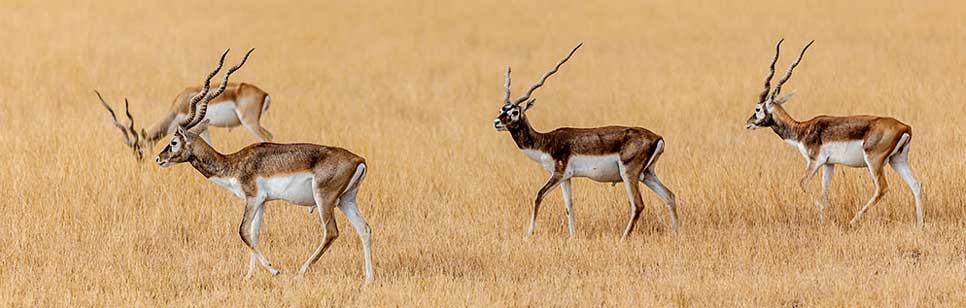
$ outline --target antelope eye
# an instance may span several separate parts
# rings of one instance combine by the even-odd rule
[[[177,144],[177,140],[172,140],[171,143],[172,146],[176,146]]]
[[[511,116],[517,116],[519,113],[519,111],[517,110],[513,110],[510,112]]]

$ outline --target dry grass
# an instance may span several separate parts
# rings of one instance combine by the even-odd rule
[[[15,1],[0,2],[0,40],[6,43],[0,59],[0,227],[0,305],[309,305],[313,304],[471,306],[535,305],[718,306],[966,306],[966,209],[964,205],[966,68],[966,7],[962,3],[910,1],[774,1],[605,3],[559,2],[477,4],[374,2],[276,5],[261,1],[189,1],[181,4],[41,2]],[[197,83],[224,47],[241,49],[258,48],[237,79],[255,83],[272,94],[273,104],[264,122],[280,142],[311,142],[345,147],[367,158],[372,168],[360,194],[360,206],[374,229],[376,283],[363,289],[361,253],[357,238],[340,215],[342,237],[306,277],[293,274],[322,238],[317,216],[287,203],[270,204],[263,233],[263,249],[284,274],[242,280],[249,256],[235,230],[243,209],[240,202],[184,165],[168,169],[133,162],[91,91],[96,87],[116,102],[130,96],[138,120],[155,120],[182,87]],[[629,212],[623,188],[579,180],[574,183],[579,239],[568,240],[561,199],[556,191],[542,210],[535,239],[522,240],[530,201],[546,175],[516,150],[509,136],[494,131],[490,125],[500,106],[504,66],[514,64],[517,92],[534,80],[579,40],[587,44],[537,95],[540,104],[529,114],[538,129],[613,124],[644,126],[664,135],[669,145],[657,171],[679,197],[683,231],[678,237],[668,232],[666,211],[653,194],[646,192],[647,210],[631,241],[617,242]],[[799,119],[821,114],[876,114],[893,116],[915,127],[911,162],[927,192],[927,227],[915,229],[912,196],[892,170],[887,174],[892,190],[855,230],[844,227],[872,191],[864,170],[838,168],[826,225],[795,184],[803,169],[799,155],[768,131],[743,131],[776,38],[787,37],[786,56],[810,39],[818,40],[786,89],[800,91],[788,108]],[[217,148],[232,152],[254,141],[246,131],[213,131]]]

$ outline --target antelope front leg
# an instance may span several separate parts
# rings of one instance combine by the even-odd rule
[[[819,211],[820,220],[821,224],[825,222],[825,207],[827,206],[829,199],[829,189],[834,171],[834,165],[828,164],[823,165],[822,178],[821,187],[822,185],[822,191],[821,202],[815,204]]]
[[[529,226],[527,233],[525,238],[529,238],[533,235],[535,228],[535,223],[538,211],[544,197],[546,193],[550,192],[554,188],[563,180],[563,172],[554,172],[542,188],[538,192],[534,201],[533,210],[531,214]]]
[[[245,277],[248,278],[253,275],[255,268],[255,259],[259,260],[264,267],[273,275],[278,275],[279,271],[275,269],[257,247],[258,237],[264,213],[264,200],[259,200],[251,198],[247,202],[244,217],[239,229],[240,237],[252,251],[252,255],[248,272]]]
[[[816,160],[809,160],[806,168],[805,175],[801,179],[799,184],[802,191],[816,204],[820,203],[808,190],[808,184],[810,180],[818,171],[819,167],[823,166],[825,162]]]
[[[563,195],[568,222],[570,237],[575,239],[576,235],[575,224],[573,209],[573,205],[571,185],[571,179],[566,179],[561,182],[561,188]]]

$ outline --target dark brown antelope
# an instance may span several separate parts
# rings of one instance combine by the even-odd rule
[[[678,227],[675,196],[659,179],[655,172],[655,163],[664,151],[664,141],[662,137],[644,128],[615,126],[591,128],[559,128],[547,133],[538,132],[529,123],[526,114],[534,105],[534,99],[530,99],[532,93],[543,85],[547,78],[557,72],[582,44],[579,44],[551,70],[545,74],[520,97],[511,101],[511,69],[507,67],[504,102],[498,116],[494,121],[494,127],[499,131],[509,131],[518,148],[528,157],[541,165],[551,176],[537,193],[533,204],[527,236],[532,236],[538,211],[544,196],[556,187],[561,185],[567,214],[570,236],[576,236],[570,178],[583,177],[599,182],[624,182],[631,204],[631,215],[622,236],[623,240],[632,232],[644,206],[638,184],[639,180],[656,193],[666,204],[670,213],[672,229],[676,231]]]
[[[824,221],[824,210],[828,202],[828,191],[835,165],[864,168],[869,170],[875,188],[871,199],[862,207],[849,224],[855,226],[866,211],[878,202],[886,192],[887,186],[883,173],[884,164],[889,163],[911,189],[915,200],[918,226],[923,226],[924,215],[920,185],[908,165],[908,156],[911,139],[911,127],[893,118],[872,116],[852,116],[838,117],[822,115],[802,122],[793,119],[782,106],[793,96],[794,92],[779,98],[782,86],[788,81],[794,69],[801,61],[807,49],[814,41],[807,44],[802,50],[797,60],[790,65],[786,73],[776,84],[774,90],[770,92],[770,82],[775,72],[775,65],[778,59],[782,40],[776,45],[776,53],[766,77],[764,87],[755,106],[755,111],[746,122],[746,129],[771,128],[781,139],[797,148],[807,163],[805,174],[800,181],[801,189],[808,194],[807,183],[817,172],[819,168],[823,168],[821,200],[814,200],[820,214],[820,220]]]
[[[254,85],[243,83],[229,83],[221,95],[211,100],[205,119],[209,120],[210,126],[233,128],[239,126],[243,126],[253,134],[261,142],[272,141],[273,135],[258,122],[267,110],[270,104],[270,98],[268,94]],[[147,153],[151,153],[154,146],[158,141],[171,134],[177,129],[177,123],[183,121],[191,114],[191,99],[201,91],[202,87],[190,87],[185,89],[175,98],[166,114],[152,126],[147,129],[136,129],[128,107],[128,102],[125,98],[125,112],[129,121],[128,125],[119,124],[114,111],[104,99],[99,92],[94,90],[102,104],[109,112],[115,125],[122,131],[124,144],[131,148],[137,160],[141,161]],[[201,132],[201,137],[211,145],[210,133],[206,130]]]
[[[189,163],[200,173],[214,183],[229,190],[245,202],[245,211],[239,231],[242,240],[251,250],[251,257],[246,277],[251,277],[258,262],[273,275],[280,273],[271,264],[258,248],[259,231],[263,220],[265,202],[275,200],[285,200],[298,205],[318,208],[323,228],[323,238],[321,244],[302,266],[299,273],[305,273],[311,265],[317,261],[339,235],[333,211],[337,206],[346,216],[361,238],[365,263],[365,280],[368,284],[373,278],[370,248],[372,231],[357,208],[356,196],[367,170],[365,159],[341,148],[309,144],[288,144],[260,143],[251,145],[231,154],[221,154],[201,139],[199,133],[205,131],[208,121],[205,116],[208,101],[218,96],[224,90],[224,86],[208,94],[209,80],[220,70],[224,59],[223,55],[218,67],[208,76],[203,89],[191,100],[193,112],[179,123],[171,141],[155,159],[162,168],[181,163]],[[228,76],[242,66],[247,58],[247,54],[244,59],[226,72],[222,85],[227,84]]]

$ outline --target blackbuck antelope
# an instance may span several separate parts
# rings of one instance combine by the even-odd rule
[[[800,182],[801,189],[808,194],[807,183],[817,172],[819,168],[823,168],[821,201],[812,198],[820,212],[820,220],[824,221],[824,209],[828,202],[828,191],[835,165],[868,168],[875,188],[871,199],[862,207],[849,224],[855,226],[866,211],[878,202],[886,192],[887,186],[883,173],[884,164],[888,162],[892,167],[908,185],[914,195],[918,225],[922,227],[924,215],[920,185],[908,165],[908,156],[911,139],[911,127],[893,118],[872,116],[848,116],[844,117],[820,116],[800,122],[791,117],[782,106],[793,96],[794,92],[779,98],[782,86],[788,81],[794,69],[801,61],[807,49],[814,41],[807,44],[802,50],[797,60],[791,64],[785,74],[775,85],[774,90],[770,92],[770,82],[775,72],[775,65],[779,57],[782,40],[776,45],[776,52],[765,80],[764,88],[760,94],[753,113],[746,122],[746,128],[751,130],[763,127],[769,127],[781,138],[798,149],[806,162],[806,171]]]
[[[252,250],[247,277],[252,275],[258,262],[273,275],[280,273],[271,264],[258,248],[258,237],[265,209],[265,202],[275,200],[285,200],[298,205],[318,208],[323,228],[323,239],[317,249],[301,267],[300,273],[305,273],[311,265],[317,261],[339,234],[334,215],[334,208],[339,207],[361,238],[365,263],[365,278],[367,283],[373,280],[370,247],[371,229],[357,208],[356,196],[367,170],[365,159],[341,148],[309,144],[286,144],[260,143],[251,145],[231,154],[221,154],[201,139],[200,133],[205,131],[209,120],[204,118],[208,102],[225,90],[224,86],[208,94],[208,82],[222,67],[224,55],[217,68],[208,76],[202,91],[195,96],[201,99],[192,99],[192,110],[198,110],[189,114],[187,122],[180,122],[170,142],[156,158],[156,162],[163,167],[187,162],[210,181],[229,190],[243,200],[246,206],[239,231],[242,240]],[[242,66],[247,58],[247,54],[244,60],[227,71],[222,85],[226,84],[230,74]]]
[[[267,110],[270,104],[270,98],[268,94],[254,85],[243,83],[229,83],[225,88],[225,92],[208,103],[209,108],[205,118],[210,121],[210,126],[233,128],[241,125],[254,134],[257,139],[262,142],[273,140],[272,134],[259,123],[262,116]],[[202,87],[190,87],[185,89],[175,98],[166,114],[152,126],[147,129],[136,129],[128,107],[128,102],[125,98],[125,112],[129,121],[127,126],[119,123],[114,111],[97,90],[95,92],[102,104],[109,112],[115,125],[121,130],[124,144],[131,148],[137,160],[141,161],[147,153],[151,153],[154,146],[158,141],[171,134],[177,129],[178,123],[185,120],[191,114],[192,98],[202,91]],[[201,137],[210,144],[211,140],[209,134],[206,130],[201,132]]]
[[[664,141],[662,137],[644,128],[613,126],[590,128],[559,128],[547,133],[537,132],[529,122],[525,113],[534,106],[534,99],[530,99],[532,93],[543,85],[547,78],[557,72],[582,44],[579,44],[551,70],[545,74],[520,97],[511,101],[511,68],[507,67],[504,102],[498,117],[493,121],[497,131],[509,131],[518,148],[528,157],[541,165],[551,175],[546,184],[537,192],[526,237],[533,236],[538,210],[545,195],[559,185],[562,189],[571,238],[576,236],[571,186],[571,178],[584,177],[600,182],[623,182],[629,196],[631,207],[631,215],[622,236],[623,240],[632,232],[644,207],[638,184],[639,180],[656,193],[666,204],[670,212],[672,229],[676,231],[678,227],[675,196],[657,177],[654,166],[664,149]]]

